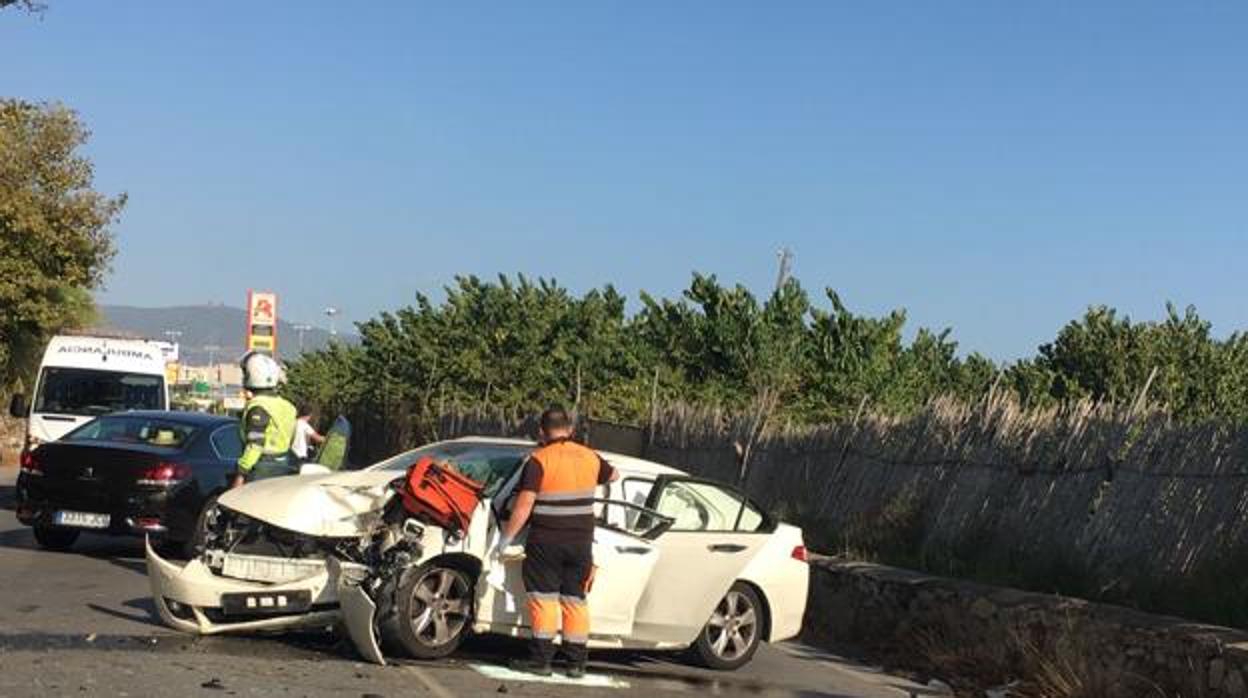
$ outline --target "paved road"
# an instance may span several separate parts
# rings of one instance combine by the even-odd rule
[[[59,554],[38,550],[28,529],[18,525],[11,510],[13,468],[0,469],[0,610],[0,696],[35,696],[86,694],[133,696],[432,696],[442,698],[502,693],[519,696],[644,695],[653,698],[709,693],[714,695],[899,697],[938,695],[933,691],[795,643],[763,647],[752,664],[735,673],[718,673],[683,666],[669,657],[630,653],[596,654],[585,683],[522,681],[497,669],[522,646],[512,641],[478,639],[469,643],[456,659],[429,663],[404,662],[385,668],[360,662],[352,649],[327,633],[292,636],[196,638],[178,634],[160,625],[150,601],[140,542],[85,535],[73,553]]]

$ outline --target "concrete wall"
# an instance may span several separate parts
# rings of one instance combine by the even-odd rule
[[[1125,696],[1148,695],[1242,698],[1248,694],[1248,633],[1137,612],[1121,607],[976,584],[870,564],[820,560],[812,563],[812,580],[805,626],[806,640],[832,648],[849,644],[872,649],[880,659],[939,677],[966,689],[968,679],[977,674],[980,683],[1002,685],[1020,677],[1033,681],[1064,674],[1085,684],[1085,695]]]

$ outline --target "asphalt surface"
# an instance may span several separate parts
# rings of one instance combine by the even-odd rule
[[[71,554],[39,550],[29,530],[16,522],[12,510],[14,468],[1,468],[0,473],[0,653],[0,696],[97,695],[138,696],[432,696],[439,698],[501,694],[522,696],[643,695],[653,698],[697,695],[894,697],[942,695],[938,692],[796,643],[763,646],[749,666],[735,672],[714,672],[683,665],[677,656],[603,651],[592,656],[589,677],[582,682],[524,680],[501,669],[524,645],[510,640],[474,638],[452,659],[435,662],[406,661],[383,667],[361,662],[351,646],[328,633],[235,637],[195,637],[179,634],[161,624],[151,603],[140,541],[84,535]]]

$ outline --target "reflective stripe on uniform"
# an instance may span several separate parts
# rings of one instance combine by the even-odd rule
[[[536,515],[551,516],[570,516],[574,515],[581,516],[594,514],[594,506],[592,502],[584,505],[566,506],[533,505],[532,513]]]
[[[593,499],[596,493],[596,485],[595,488],[584,489],[566,492],[557,492],[543,491],[537,493],[537,502],[560,502],[573,501],[583,499]]]

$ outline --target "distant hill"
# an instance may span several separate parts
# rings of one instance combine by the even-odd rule
[[[165,332],[171,330],[182,332],[179,338],[181,362],[194,365],[208,364],[210,360],[223,361],[234,361],[243,354],[247,319],[245,309],[219,305],[183,306],[159,308],[145,308],[129,306],[103,305],[97,307],[101,318],[99,323],[103,328],[159,340],[167,339]],[[299,351],[299,334],[290,322],[279,320],[278,333],[279,354],[285,357],[294,357]],[[329,342],[329,331],[319,328],[304,331],[303,350],[315,350],[323,347]],[[355,336],[340,333],[342,341],[355,342]]]

